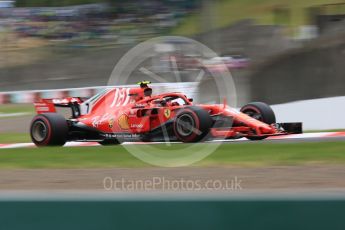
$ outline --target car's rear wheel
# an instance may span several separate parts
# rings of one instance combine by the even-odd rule
[[[55,113],[47,113],[36,115],[33,119],[31,123],[30,132],[31,138],[34,144],[39,147],[44,146],[62,146],[66,143],[68,134],[68,127],[67,122],[63,116],[59,114]]]
[[[212,120],[208,112],[198,107],[189,107],[181,110],[177,115],[174,121],[173,126],[174,134],[176,135],[177,139],[183,142],[197,142],[203,140],[209,132],[212,125]]]
[[[276,118],[274,112],[271,107],[267,104],[262,102],[252,102],[242,107],[240,111],[243,113],[247,114],[247,115],[265,123],[270,125],[271,124],[276,123]],[[267,138],[267,136],[258,136],[252,135],[254,136],[248,136],[245,138],[252,140],[261,140]]]

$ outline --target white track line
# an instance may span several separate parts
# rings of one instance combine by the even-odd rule
[[[18,113],[0,113],[0,118],[16,117],[21,116],[29,115],[31,113],[25,112],[22,112]]]
[[[320,132],[318,133],[314,133],[296,134],[281,136],[273,136],[266,139],[270,140],[274,140],[293,139],[303,139],[301,138],[307,139],[311,138],[336,137],[343,137],[345,136],[345,132]],[[12,144],[0,144],[0,149],[22,148],[34,147],[36,146],[32,143],[16,143]],[[63,147],[71,147],[92,146],[97,146],[101,145],[96,142],[69,142]],[[239,138],[241,139],[218,140],[208,141],[208,143],[217,142],[235,142],[248,140],[245,138]],[[142,144],[161,144],[166,142],[124,142],[123,145]],[[175,142],[178,143],[182,143],[180,142]]]

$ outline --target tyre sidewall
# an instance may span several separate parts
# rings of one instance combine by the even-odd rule
[[[37,115],[32,121],[30,129],[30,135],[33,142],[38,146],[45,146],[49,144],[52,138],[52,129],[51,124],[48,119],[44,116],[40,115]],[[43,122],[47,129],[47,136],[41,141],[36,140],[33,135],[33,131],[34,125],[37,122]]]
[[[270,124],[275,123],[276,123],[276,120],[274,112],[271,107],[267,104],[262,102],[252,102],[242,107],[240,111],[244,114],[246,110],[251,110],[257,113],[260,113],[262,117],[263,120],[261,121],[263,122],[270,125]]]
[[[36,115],[33,119],[31,123],[30,131],[30,135],[33,142],[38,146],[61,146],[65,144],[67,140],[68,132],[68,127],[67,122],[63,116],[59,114],[53,113],[49,113],[45,114],[42,114]],[[37,141],[33,136],[33,130],[34,124],[39,121],[43,122],[47,129],[47,134],[45,138],[41,141]]]
[[[211,126],[211,119],[206,111],[198,107],[186,107],[188,108],[181,109],[177,114],[173,125],[173,129],[176,137],[180,140],[184,142],[195,142],[200,141],[205,138],[205,137],[208,133]],[[194,122],[194,128],[202,132],[200,135],[195,132],[193,132],[188,136],[184,136],[179,133],[177,129],[177,121],[183,114],[187,114],[189,115],[193,118]],[[203,119],[202,121],[200,120]]]

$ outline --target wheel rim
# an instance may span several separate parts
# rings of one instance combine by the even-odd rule
[[[192,134],[194,130],[195,126],[195,122],[193,116],[189,114],[184,114],[180,116],[177,121],[177,128],[176,126],[178,133],[182,136],[188,136]]]
[[[39,142],[43,141],[46,137],[48,132],[46,124],[42,121],[36,121],[33,126],[32,131],[32,135],[35,140]]]

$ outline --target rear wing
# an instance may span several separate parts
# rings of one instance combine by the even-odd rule
[[[80,105],[87,98],[75,97],[67,97],[69,98],[59,99],[40,99],[34,103],[35,109],[37,114],[48,113],[56,113],[56,107],[67,107],[71,108],[72,112],[72,117],[76,117],[80,116]]]

